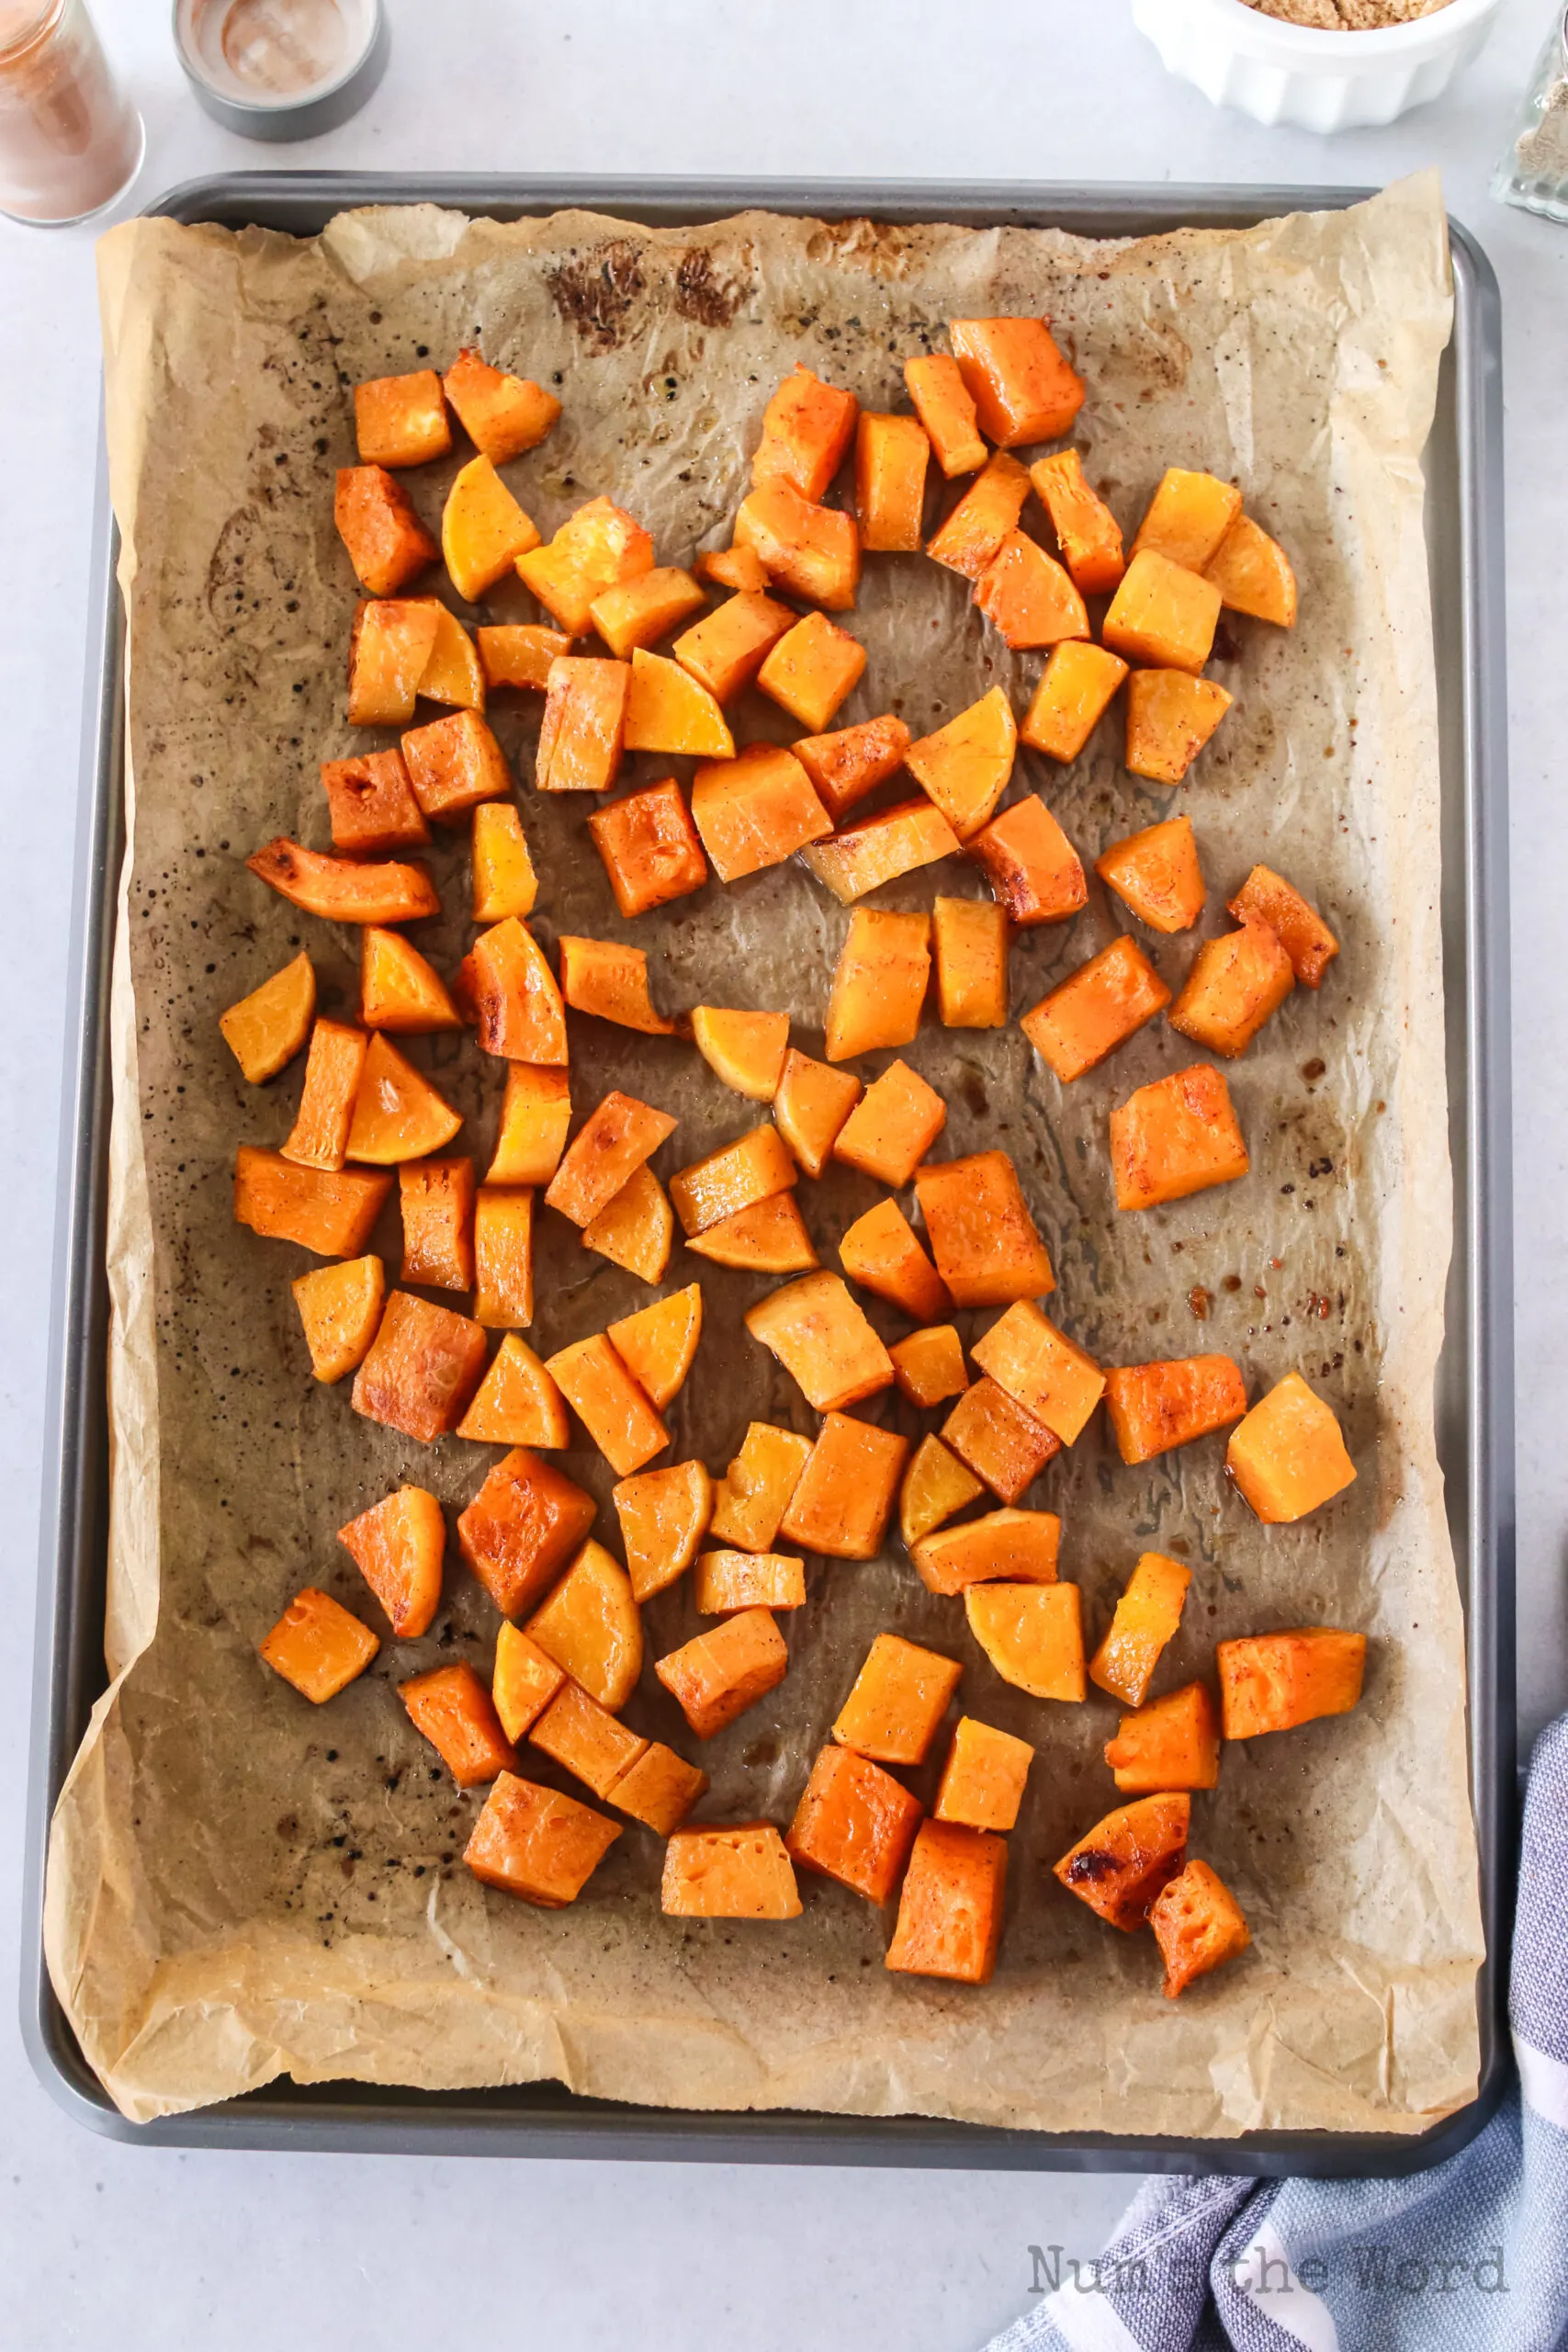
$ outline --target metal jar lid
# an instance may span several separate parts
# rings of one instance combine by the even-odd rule
[[[389,51],[389,29],[381,0],[173,0],[175,52],[199,103],[211,117],[240,136],[272,141],[296,141],[321,135],[349,119],[367,100],[383,76]],[[319,78],[312,78],[313,61],[321,60]]]

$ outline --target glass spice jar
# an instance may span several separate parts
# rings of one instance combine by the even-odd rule
[[[1557,18],[1537,65],[1508,146],[1492,181],[1495,198],[1568,225],[1568,14]]]
[[[23,222],[59,225],[81,219],[112,203],[132,181],[142,159],[144,135],[141,119],[118,85],[82,0],[0,0],[0,210]]]

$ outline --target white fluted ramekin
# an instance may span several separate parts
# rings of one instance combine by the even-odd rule
[[[1168,70],[1199,87],[1213,103],[1233,107],[1267,125],[1286,124],[1319,132],[1382,125],[1439,95],[1481,49],[1502,0],[1454,0],[1427,17],[1382,29],[1337,32],[1294,25],[1259,12],[1241,0],[1133,0],[1134,24],[1152,40]]]

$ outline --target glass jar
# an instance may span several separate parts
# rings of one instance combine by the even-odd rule
[[[99,210],[121,194],[140,168],[143,149],[143,125],[115,80],[82,0],[0,0],[0,210],[22,221],[61,225]]]
[[[1568,16],[1567,12],[1557,20],[1539,61],[1509,144],[1494,177],[1493,193],[1499,198],[1568,225]]]

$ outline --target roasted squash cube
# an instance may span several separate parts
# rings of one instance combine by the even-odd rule
[[[1068,1084],[1095,1067],[1171,1001],[1171,992],[1132,937],[1122,934],[1077,968],[1020,1020],[1025,1035],[1059,1080]]]
[[[356,726],[406,726],[413,718],[419,687],[436,643],[442,608],[435,599],[382,599],[357,605],[349,639],[347,722]]]
[[[1351,1712],[1359,1702],[1365,1666],[1366,1636],[1333,1627],[1297,1628],[1220,1643],[1215,1649],[1224,1738],[1240,1739],[1295,1727],[1318,1718]]]
[[[1069,639],[1055,644],[1038,684],[1019,733],[1023,743],[1064,763],[1079,756],[1128,672],[1128,666],[1119,656],[1088,641]]]
[[[1000,451],[989,458],[929,541],[925,551],[932,560],[977,583],[1016,528],[1029,492],[1028,471],[1015,459]]]
[[[975,585],[974,603],[1013,650],[1056,646],[1065,640],[1089,640],[1089,619],[1083,599],[1065,569],[1021,529],[1010,530]]]
[[[835,1742],[882,1764],[916,1765],[924,1760],[963,1673],[962,1664],[895,1634],[877,1634],[830,1731]]]
[[[670,1192],[684,1233],[693,1237],[754,1204],[794,1187],[798,1180],[796,1169],[775,1127],[765,1123],[730,1145],[722,1147],[673,1176]]]
[[[670,1432],[605,1335],[600,1332],[547,1358],[547,1367],[619,1478],[639,1470],[670,1442]]]
[[[425,817],[441,821],[455,820],[486,800],[504,799],[512,791],[512,778],[501,746],[482,718],[467,708],[403,735],[401,747],[413,795]]]
[[[980,1829],[930,1819],[918,1831],[900,1895],[897,1925],[885,1959],[887,1970],[977,1985],[990,1982],[1002,1928],[1007,1862],[1006,1839]]]
[[[924,1811],[917,1799],[885,1770],[849,1748],[830,1744],[818,1753],[784,1840],[792,1859],[799,1866],[833,1879],[878,1905],[889,1900],[908,1856]]]
[[[389,1295],[377,1336],[356,1374],[352,1403],[356,1412],[424,1443],[455,1430],[481,1376],[487,1351],[483,1329],[472,1319],[400,1290]]]
[[[1213,1703],[1204,1684],[1196,1681],[1121,1717],[1117,1736],[1104,1746],[1104,1761],[1112,1770],[1117,1788],[1122,1794],[1138,1795],[1166,1791],[1211,1789],[1217,1784],[1220,1753],[1219,1727]]]
[[[439,915],[440,904],[434,887],[423,866],[395,862],[360,862],[310,851],[281,836],[246,859],[248,868],[291,903],[328,921],[387,925]]]
[[[1281,547],[1245,514],[1238,514],[1204,569],[1205,577],[1220,590],[1224,606],[1288,628],[1294,625],[1297,610],[1297,587],[1294,573]]]
[[[665,1916],[775,1921],[798,1917],[802,1909],[790,1859],[777,1827],[762,1821],[725,1827],[709,1826],[676,1831],[668,1838],[661,1882],[660,1905]]]
[[[355,1679],[376,1656],[381,1645],[370,1630],[322,1590],[309,1587],[302,1589],[259,1646],[260,1655],[271,1668],[314,1704],[325,1703]]]
[[[937,1268],[959,1308],[1010,1304],[1015,1299],[1043,1297],[1055,1287],[1049,1257],[1030,1216],[1013,1164],[1005,1152],[987,1151],[944,1163],[931,1163],[915,1171],[916,1193]]]
[[[532,912],[537,897],[537,882],[518,810],[509,802],[485,801],[474,808],[471,853],[473,881],[473,918],[476,923],[489,924],[512,917],[525,918]]]
[[[1194,758],[1211,738],[1231,705],[1232,697],[1217,682],[1190,674],[1181,669],[1134,670],[1128,684],[1125,760],[1130,772],[1171,786],[1183,780]]]
[[[1227,908],[1238,922],[1261,922],[1272,929],[1291,963],[1295,978],[1307,987],[1317,989],[1329,961],[1338,953],[1338,942],[1315,910],[1283,878],[1266,866],[1256,865]]]
[[[1043,1468],[1061,1449],[1061,1439],[1010,1396],[994,1379],[985,1375],[964,1390],[942,1430],[942,1440],[1007,1505],[1016,1503]]]
[[[809,842],[819,840],[832,831],[832,821],[818,799],[804,768],[785,748],[759,743],[748,746],[735,758],[700,765],[692,783],[692,817],[718,879],[728,883],[782,862]]]
[[[438,602],[432,600],[435,621],[435,631],[430,653],[417,682],[418,695],[441,703],[483,711],[485,695],[483,673],[473,641],[454,614]]]
[[[595,600],[589,614],[594,628],[616,659],[625,661],[637,649],[648,649],[706,605],[704,591],[690,572],[679,568],[658,568],[608,589]]]
[[[907,389],[942,473],[950,480],[984,466],[988,452],[977,426],[976,403],[952,355],[936,352],[905,361],[904,373]]]
[[[652,537],[628,514],[601,496],[574,512],[547,543],[518,557],[517,575],[570,636],[583,636],[590,627],[592,604],[608,590],[653,570]]]
[[[481,453],[461,468],[452,482],[443,512],[441,545],[449,577],[465,602],[476,603],[511,571],[518,558],[541,545],[541,534],[500,478],[491,458]]]
[[[384,1306],[385,1274],[381,1258],[371,1255],[313,1270],[291,1283],[291,1291],[301,1319],[315,1379],[332,1385],[359,1365],[373,1340]]]
[[[631,670],[626,663],[565,655],[553,663],[549,672],[535,773],[536,787],[543,791],[607,791],[614,784],[622,757]]]
[[[783,1538],[807,1550],[836,1558],[872,1559],[879,1553],[909,1448],[908,1440],[835,1410],[829,1411],[780,1526]]]
[[[446,1532],[440,1505],[434,1494],[406,1484],[338,1531],[339,1541],[346,1547],[400,1638],[418,1638],[429,1630],[440,1601]]]
[[[786,1052],[773,1102],[773,1119],[800,1168],[810,1176],[819,1178],[828,1164],[834,1141],[862,1092],[862,1081],[851,1073],[836,1070],[792,1048]]]
[[[902,1539],[911,1550],[961,1510],[983,1495],[983,1485],[935,1435],[928,1433],[920,1442],[902,1477],[899,1495],[899,1523]]]
[[[1173,468],[1165,472],[1140,526],[1133,545],[1133,555],[1152,548],[1177,564],[1200,574],[1211,562],[1242,509],[1241,492],[1209,473]]]
[[[601,1544],[590,1538],[576,1555],[565,1576],[529,1619],[525,1630],[532,1640],[603,1707],[614,1715],[626,1704],[640,1675],[644,1648],[640,1617],[626,1571]]]
[[[728,549],[705,550],[696,557],[694,568],[699,578],[716,584],[746,593],[764,592],[768,584],[768,574],[759,559],[750,548],[731,547]]]
[[[1008,955],[1010,925],[1004,907],[985,901],[938,896],[933,905],[933,931],[940,1018],[946,1027],[991,1028],[1006,1026],[1008,1012]]]
[[[807,770],[819,799],[837,823],[854,805],[897,772],[910,741],[910,730],[901,719],[886,715],[828,734],[799,740],[790,749]]]
[[[329,1171],[300,1167],[279,1155],[243,1145],[235,1154],[234,1219],[263,1236],[293,1241],[322,1257],[348,1257],[361,1253],[391,1186],[392,1178],[355,1169]]]
[[[946,1123],[946,1106],[942,1097],[903,1061],[895,1061],[866,1091],[841,1128],[833,1147],[833,1158],[896,1189],[908,1184]]]
[[[676,662],[638,649],[632,651],[624,736],[626,750],[728,760],[734,756],[735,741],[716,698]]]
[[[834,833],[832,837],[805,850],[803,860],[842,904],[849,904],[888,881],[957,852],[961,844],[944,817],[930,799],[918,797],[884,809]]]
[[[933,1530],[910,1547],[915,1566],[928,1589],[942,1595],[960,1593],[973,1585],[991,1581],[1051,1584],[1056,1581],[1061,1521],[1052,1513],[1005,1508],[956,1526]]]
[[[805,1272],[819,1265],[819,1259],[793,1193],[780,1193],[749,1205],[687,1238],[687,1248],[715,1263],[773,1274]]]
[[[736,1550],[717,1550],[705,1553],[698,1560],[694,1581],[693,1602],[699,1615],[728,1615],[751,1607],[785,1611],[806,1605],[804,1561],[794,1555]]]
[[[1021,927],[1063,921],[1083,909],[1089,898],[1082,863],[1054,815],[1038,795],[1028,795],[974,835],[969,851],[986,874],[996,897],[1012,923]]]
[[[603,1800],[609,1797],[615,1782],[634,1765],[648,1747],[648,1741],[631,1731],[577,1684],[569,1679],[531,1725],[530,1742]]]
[[[744,1320],[751,1336],[766,1347],[796,1381],[812,1407],[825,1413],[862,1400],[893,1384],[892,1359],[839,1274],[821,1271],[783,1286],[748,1310]]]
[[[1083,402],[1086,387],[1060,353],[1043,318],[1009,317],[950,322],[949,334],[963,380],[975,400],[980,430],[1000,449],[1056,438],[1066,433]]]
[[[589,830],[604,865],[619,911],[626,917],[637,916],[700,888],[707,878],[707,864],[677,782],[671,777],[628,796],[590,815]]]
[[[524,1448],[515,1448],[495,1465],[456,1524],[462,1555],[503,1616],[518,1617],[544,1594],[591,1530],[597,1510],[593,1498],[556,1467]]]
[[[1161,1655],[1177,1633],[1190,1579],[1190,1570],[1181,1562],[1152,1551],[1142,1554],[1117,1603],[1112,1620],[1089,1668],[1090,1679],[1131,1707],[1141,1707]]]
[[[533,1319],[533,1189],[503,1188],[486,1184],[478,1192],[474,1211],[475,1319],[486,1329],[526,1329]]]
[[[679,1391],[690,1372],[704,1324],[701,1283],[694,1283],[653,1305],[609,1325],[606,1336],[652,1405],[661,1412]]]
[[[799,723],[820,734],[863,673],[867,659],[863,645],[818,611],[802,618],[770,650],[757,674],[756,685]]]
[[[758,1554],[769,1553],[812,1451],[811,1441],[791,1431],[756,1421],[750,1423],[742,1447],[716,1487],[710,1532],[717,1543]]]
[[[423,956],[400,933],[368,924],[362,929],[360,1016],[366,1027],[404,1034],[425,1034],[460,1028],[463,1021],[446,988]]]
[[[934,1820],[1003,1834],[1015,1827],[1028,1773],[1036,1753],[1029,1742],[966,1715],[957,1724],[932,1811]]]
[[[549,671],[556,659],[570,654],[573,639],[569,635],[537,625],[479,626],[475,632],[478,653],[487,689],[509,688],[542,693],[547,689]]]
[[[1156,1895],[1182,1870],[1190,1816],[1190,1798],[1185,1792],[1155,1794],[1110,1812],[1053,1866],[1058,1881],[1110,1924],[1129,1934],[1144,1927]]]
[[[1140,1089],[1110,1114],[1110,1144],[1118,1209],[1135,1210],[1182,1198],[1213,1185],[1234,1181],[1248,1172],[1249,1159],[1224,1077],[1210,1065],[1198,1064]]]
[[[339,469],[335,480],[334,521],[359,583],[374,596],[390,596],[434,560],[440,550],[401,486],[380,465]]]
[[[1110,1369],[1106,1375],[1106,1405],[1123,1463],[1134,1466],[1226,1426],[1247,1412],[1246,1391],[1239,1368],[1229,1356],[1205,1355]]]
[[[570,1430],[565,1401],[544,1363],[513,1329],[507,1331],[457,1432],[468,1441],[538,1450],[562,1450],[570,1443]]]
[[[1047,512],[1060,545],[1063,560],[1077,588],[1085,595],[1111,593],[1118,586],[1125,570],[1122,533],[1109,507],[1089,485],[1084,475],[1080,452],[1072,447],[1036,461],[1030,469],[1031,481]]]
[[[615,1090],[604,1098],[572,1142],[545,1195],[546,1204],[561,1212],[581,1227],[588,1227],[626,1183],[636,1170],[649,1159],[675,1129],[677,1121],[667,1114]]]
[[[1196,1978],[1242,1953],[1252,1941],[1247,1923],[1233,1895],[1208,1864],[1194,1859],[1162,1891],[1151,1906],[1148,1922],[1159,1947],[1166,1972],[1162,1989],[1167,1998],[1177,1998]]]
[[[902,1394],[918,1407],[928,1408],[963,1392],[968,1384],[962,1345],[956,1328],[950,1323],[915,1331],[889,1347],[897,1383]]]
[[[649,992],[646,951],[634,945],[563,934],[558,939],[561,991],[567,1007],[646,1035],[668,1036],[675,1035],[675,1023],[653,1009]]]
[[[1198,673],[1210,656],[1220,609],[1220,592],[1199,575],[1150,548],[1134,554],[1102,622],[1103,643],[1131,662],[1153,669]]]
[[[442,379],[446,399],[472,441],[495,466],[503,464],[542,443],[561,413],[561,402],[536,383],[493,368],[476,349],[465,347]]]
[[[277,1074],[307,1041],[314,1015],[316,998],[315,974],[308,954],[302,950],[293,960],[220,1015],[220,1029],[248,1082],[260,1085]]]
[[[1092,1415],[1105,1388],[1105,1375],[1092,1359],[1058,1330],[1032,1301],[1013,1303],[971,1349],[973,1359],[1034,1418],[1068,1444],[1075,1442]]]
[[[518,1627],[504,1620],[497,1633],[491,1696],[507,1739],[519,1743],[566,1682],[564,1671]]]
[[[1232,1431],[1226,1453],[1226,1471],[1258,1517],[1266,1523],[1292,1522],[1309,1513],[1348,1486],[1357,1476],[1334,1411],[1294,1371],[1268,1392]]]
[[[301,1165],[333,1171],[343,1168],[355,1104],[370,1042],[363,1030],[321,1017],[312,1029],[299,1105],[294,1125],[281,1148],[284,1157]]]
[[[504,1772],[496,1780],[463,1855],[468,1867],[481,1882],[542,1907],[560,1908],[574,1901],[613,1843],[622,1833],[619,1826],[571,1797]]]
[[[910,1044],[917,1035],[931,970],[931,918],[924,914],[889,912],[855,908],[840,954],[825,1017],[825,1053],[830,1064],[870,1051]]]
[[[611,1791],[611,1801],[634,1818],[667,1838],[671,1838],[709,1786],[708,1776],[660,1742],[651,1743]]]
[[[1010,779],[1016,752],[1017,727],[1006,695],[998,685],[934,733],[908,745],[904,763],[938,807],[961,842],[968,842],[988,822]]]
[[[715,1736],[784,1679],[788,1661],[785,1645],[770,1612],[761,1608],[743,1611],[724,1620],[655,1663],[655,1673],[680,1705],[694,1733],[702,1739]]]
[[[829,611],[849,610],[854,604],[860,577],[861,548],[854,519],[847,514],[809,502],[784,481],[752,489],[737,512],[734,527],[736,542],[755,551],[775,588]]]
[[[862,413],[857,427],[855,455],[855,503],[863,548],[878,551],[918,551],[920,547],[925,477],[932,446],[919,419],[892,414]]]
[[[1190,819],[1183,815],[1136,832],[1110,846],[1095,863],[1096,873],[1138,918],[1156,931],[1169,935],[1190,927],[1203,911],[1205,889]]]
[[[521,920],[509,917],[481,933],[471,952],[472,1000],[480,1049],[511,1061],[564,1069],[568,1061],[568,1044],[562,1000],[558,983],[541,949]]]
[[[671,649],[675,662],[718,704],[725,704],[753,682],[770,650],[796,625],[796,615],[789,608],[760,591],[739,593],[682,635]]]
[[[1168,1015],[1172,1027],[1196,1043],[1230,1058],[1241,1054],[1295,985],[1293,967],[1275,932],[1266,921],[1247,919],[1238,930],[1201,944],[1182,989]]]
[[[459,1787],[468,1788],[490,1781],[516,1766],[515,1751],[502,1731],[490,1691],[472,1666],[461,1663],[443,1667],[400,1685],[399,1694],[415,1728],[436,1748]]]
[[[396,467],[418,465],[447,453],[451,446],[450,430],[443,400],[441,379],[434,370],[427,369],[367,380],[355,387],[353,397],[358,453],[363,463]]]
[[[840,1242],[840,1260],[848,1277],[899,1307],[915,1321],[929,1321],[950,1311],[952,1300],[896,1200],[886,1199],[875,1204],[846,1230]]]
[[[381,1033],[372,1034],[364,1058],[346,1142],[348,1159],[387,1167],[439,1151],[453,1139],[463,1123],[460,1116]]]
[[[403,1233],[403,1258],[400,1277],[402,1283],[464,1292],[473,1287],[475,1180],[473,1161],[468,1158],[431,1159],[399,1168],[400,1199]]]
[[[789,1015],[700,1006],[691,1013],[693,1040],[705,1060],[725,1084],[750,1099],[771,1102],[779,1088],[788,1046]]]
[[[565,1069],[534,1067],[521,1062],[508,1064],[498,1141],[486,1181],[492,1184],[547,1185],[558,1170],[570,1123],[570,1082]]]
[[[753,484],[787,483],[807,500],[819,501],[830,485],[854,436],[858,406],[854,394],[821,381],[804,363],[797,363],[792,374],[784,379],[768,401],[750,475]]]
[[[620,1524],[633,1596],[639,1605],[677,1581],[695,1557],[713,1513],[714,1484],[704,1464],[694,1460],[643,1473],[617,1483],[611,1495]]]

